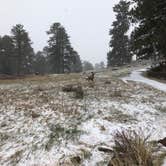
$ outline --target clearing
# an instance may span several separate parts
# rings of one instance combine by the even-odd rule
[[[113,135],[117,130],[126,129],[142,130],[147,134],[151,134],[151,140],[157,140],[166,137],[166,92],[163,91],[143,83],[131,81],[124,82],[120,78],[131,72],[134,68],[122,68],[115,71],[108,70],[96,74],[95,83],[88,82],[79,74],[75,74],[39,76],[34,76],[29,78],[12,80],[1,80],[0,83],[0,163],[1,166],[36,166],[56,166],[60,165],[65,166],[72,166],[78,162],[82,166],[105,166],[108,162],[111,156],[98,151],[98,147],[103,146],[110,147],[113,143]],[[69,84],[82,85],[84,93],[84,99],[77,99],[72,92],[68,93],[62,91],[62,87]]]

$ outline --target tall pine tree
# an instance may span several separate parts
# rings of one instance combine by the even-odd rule
[[[46,33],[51,36],[50,37],[48,43],[48,49],[47,47],[49,61],[50,61],[51,68],[51,72],[54,73],[64,73],[64,59],[65,49],[68,44],[69,46],[69,40],[65,30],[64,27],[62,27],[60,23],[54,23],[50,28],[50,30]]]
[[[166,44],[165,46],[166,38],[166,1],[160,0],[133,0],[134,5],[133,6],[131,11],[131,15],[132,21],[138,25],[135,29],[132,34],[132,49],[138,57],[139,58],[147,59],[151,59],[158,63],[162,60],[165,59],[166,62]]]
[[[75,52],[70,43],[68,34],[66,32],[65,28],[59,23],[54,23],[50,28],[48,32],[47,33],[50,37],[49,36],[48,46],[44,49],[47,50],[48,57],[50,64],[50,72],[53,73],[59,73],[69,72],[73,72],[72,69],[73,69],[74,61],[76,59],[72,58],[75,56]],[[77,62],[79,57],[80,56],[77,56]]]
[[[20,24],[17,24],[17,25],[13,27],[11,31],[12,35],[13,42],[15,47],[15,60],[17,64],[17,74],[28,74],[32,72],[33,71],[32,67],[33,63],[34,53],[32,46],[31,48],[31,44],[32,44],[28,34],[24,29],[24,26]]]
[[[14,59],[14,46],[12,38],[9,36],[6,35],[4,36],[0,39],[0,73],[5,74],[15,74],[15,68],[14,68],[15,66],[13,62],[15,61],[13,61]]]
[[[125,1],[126,0],[122,0],[118,3],[120,4],[115,5],[113,9],[116,14],[116,21],[114,21],[112,25],[112,29],[110,30],[110,34],[111,38],[110,45],[111,51],[107,54],[108,66],[122,65],[130,62],[131,60],[131,58],[129,50],[129,39],[127,33],[129,29],[129,23],[128,14],[130,3]]]
[[[47,62],[47,58],[44,53],[45,52],[39,51],[35,54],[33,65],[33,68],[35,72],[36,73],[40,74],[44,74],[47,73],[47,64],[48,66]]]

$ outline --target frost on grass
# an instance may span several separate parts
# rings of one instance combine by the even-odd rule
[[[145,132],[149,131],[153,133],[151,140],[157,140],[165,137],[166,133],[166,118],[164,110],[165,106],[165,98],[166,94],[141,83],[137,83],[131,82],[127,85],[116,76],[108,72],[98,74],[94,83],[89,83],[82,79],[77,75],[51,75],[38,78],[28,79],[5,83],[1,83],[0,88],[0,115],[0,165],[41,165],[73,165],[73,163],[88,166],[103,165],[107,165],[109,160],[109,156],[98,151],[98,147],[103,146],[109,147],[114,144],[114,140],[113,136],[116,130],[131,129],[137,130],[141,127]],[[81,85],[84,94],[84,98],[74,98],[72,93],[63,92],[61,88],[70,83],[71,84]],[[109,84],[104,83],[109,81]]]

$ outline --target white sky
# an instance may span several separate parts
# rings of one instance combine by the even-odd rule
[[[71,38],[70,39],[71,43],[74,48],[80,55],[82,60],[88,60],[94,63],[102,61],[106,61],[106,55],[108,51],[108,45],[110,38],[108,34],[112,23],[115,19],[115,15],[112,8],[120,0],[0,0],[0,35],[10,34],[11,27],[19,23],[24,25],[24,28],[28,31],[34,47],[35,51],[42,50],[43,47],[47,45],[48,35],[47,37],[46,32],[49,28],[51,24],[55,22],[59,22],[66,28],[67,32]]]

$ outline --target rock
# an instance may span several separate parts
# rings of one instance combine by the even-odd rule
[[[84,92],[82,86],[78,86],[75,90],[75,97],[81,99],[83,99],[84,96]]]
[[[79,156],[75,156],[70,159],[71,160],[73,164],[81,164],[81,157]]]
[[[63,88],[62,86],[62,91],[65,92],[73,92],[75,88],[74,89],[74,85],[70,84],[68,84],[69,85],[65,85]]]
[[[80,156],[67,156],[69,157],[64,157],[59,160],[58,164],[54,164],[57,166],[80,166],[81,162],[82,161]]]
[[[105,131],[106,129],[103,125],[101,127],[100,125],[100,129],[101,131]]]
[[[8,125],[4,122],[2,122],[0,126],[2,127],[6,127]]]
[[[102,152],[109,153],[113,153],[113,150],[110,149],[106,147],[98,147],[98,150]]]
[[[165,138],[158,141],[158,143],[160,143],[164,146],[166,147],[166,136]]]
[[[111,81],[105,81],[105,84],[111,84]]]
[[[38,114],[34,112],[31,113],[32,118],[36,118],[40,117],[40,114]]]
[[[84,93],[83,89],[81,85],[77,85],[67,84],[69,85],[64,85],[66,86],[62,87],[62,91],[65,92],[74,92],[75,94],[75,98],[82,99],[83,99],[84,95]]]
[[[118,68],[112,68],[112,71],[114,71],[118,70]]]
[[[103,112],[104,111],[98,110],[98,114],[101,115]]]

